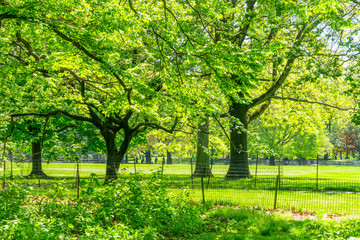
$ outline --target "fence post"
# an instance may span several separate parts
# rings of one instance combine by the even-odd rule
[[[201,181],[202,195],[203,204],[205,204],[205,200],[204,185],[203,178],[203,174],[201,174]]]
[[[134,167],[135,177],[137,174],[136,167],[137,157],[135,157],[134,160]]]
[[[319,157],[317,153],[317,161],[316,176],[316,190],[318,190],[318,173],[319,161]]]
[[[276,209],[277,205],[277,197],[278,189],[279,179],[279,175],[277,175],[276,179],[275,190],[274,205],[274,211]]]
[[[255,176],[255,183],[254,188],[256,188],[257,178],[258,163],[258,153],[257,156],[256,161]]]
[[[76,173],[77,177],[76,175],[77,189],[77,199],[79,199],[80,191],[80,180],[79,167],[79,163],[77,159],[76,163],[77,161],[77,175]]]
[[[212,172],[213,164],[211,164],[210,167],[210,173],[209,173],[207,185],[206,189],[208,189],[209,185]]]
[[[163,179],[164,165],[164,161],[162,161],[162,165],[161,174],[161,179]]]
[[[280,161],[279,159],[278,172],[279,181],[278,183],[278,187],[280,190],[281,184],[280,171]]]
[[[191,164],[191,176],[192,186],[194,189],[193,175],[193,155],[192,155],[190,160]]]
[[[3,165],[4,163],[3,170],[4,171],[3,178],[3,189],[5,189],[6,181],[6,166],[5,155],[3,155]]]
[[[12,153],[13,152],[9,151],[10,161],[11,165],[10,180],[13,180],[13,158]]]

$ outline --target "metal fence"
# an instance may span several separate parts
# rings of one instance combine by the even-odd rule
[[[289,165],[280,165],[278,160],[275,166],[265,165],[266,161],[256,161],[250,160],[249,171],[240,175],[249,177],[245,178],[235,178],[228,173],[229,165],[219,164],[215,161],[210,164],[202,166],[191,158],[183,158],[183,164],[165,164],[162,158],[158,158],[157,164],[142,164],[129,157],[128,164],[123,163],[120,167],[120,179],[131,178],[133,173],[140,174],[145,178],[151,179],[152,172],[161,170],[161,175],[170,192],[177,194],[189,193],[191,197],[198,200],[220,204],[232,204],[251,207],[259,207],[267,209],[277,208],[320,213],[360,214],[360,179],[349,175],[353,179],[341,179],[327,178],[327,166],[317,165],[304,167]],[[27,184],[35,187],[48,188],[60,183],[67,187],[72,188],[76,186],[77,169],[75,162],[70,167],[53,170],[57,167],[49,167],[47,170],[49,174],[58,177],[54,179],[14,179],[19,184]],[[80,178],[86,180],[92,172],[96,173],[101,182],[104,178],[105,166],[100,164],[97,169],[90,168],[84,163],[80,163]],[[29,170],[30,162],[20,165],[15,165],[14,176],[25,177]],[[335,167],[334,171],[340,176],[346,176],[346,172],[341,172],[341,167]],[[200,169],[202,174],[194,174]],[[210,169],[209,173],[203,169]],[[355,171],[359,168],[354,165]],[[7,179],[9,179],[9,168]]]
[[[238,204],[242,206],[259,207],[270,209],[278,208],[285,209],[295,209],[302,211],[322,213],[347,214],[360,214],[360,180],[350,179],[330,179],[322,178],[318,179],[314,178],[290,177],[276,176],[258,176],[255,187],[255,180],[237,180],[227,184],[228,188],[224,188],[220,183],[213,179],[205,190],[205,196],[206,200],[222,203],[227,203]]]

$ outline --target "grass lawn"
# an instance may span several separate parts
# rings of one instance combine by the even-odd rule
[[[360,179],[360,167],[356,166],[319,166],[319,178],[338,179]],[[62,176],[73,177],[76,173],[76,163],[43,163],[43,169],[49,176]],[[313,178],[316,178],[316,166],[281,166],[281,172],[284,177]],[[105,164],[80,163],[81,176],[88,177],[91,173],[95,173],[100,176],[105,175]],[[191,172],[191,164],[174,164],[172,165],[164,165],[164,174],[175,175],[184,175],[190,176]],[[26,176],[31,170],[31,163],[24,163],[18,165],[14,164],[14,175]],[[136,168],[138,172],[146,174],[161,168],[161,164],[154,164],[150,165],[146,164],[136,164]],[[258,175],[276,175],[278,170],[276,166],[272,166],[258,165]],[[229,166],[227,165],[214,165],[212,171],[215,177],[224,177]],[[122,164],[120,168],[124,169],[128,172],[134,172],[134,164]],[[250,165],[250,170],[253,176],[255,175],[255,165]],[[10,164],[7,164],[7,169],[10,170]],[[0,169],[1,175],[4,169]]]
[[[307,211],[314,211],[319,214],[330,213],[337,213],[360,214],[360,194],[351,192],[360,192],[360,168],[352,166],[319,166],[319,183],[316,185],[316,166],[282,166],[281,189],[278,194],[277,207],[285,209],[294,208]],[[259,165],[255,189],[255,166],[251,164],[250,168],[253,178],[233,181],[227,181],[223,179],[229,166],[223,165],[213,165],[214,178],[204,180],[206,201],[222,203],[230,203],[243,206],[259,206],[265,208],[273,208],[274,202],[275,177],[278,172],[278,167]],[[187,164],[175,164],[173,165],[164,165],[163,177],[166,181],[170,190],[175,194],[179,193],[186,189],[195,200],[202,200],[200,178],[190,179],[191,166]],[[40,180],[41,192],[46,192],[48,188],[55,184],[59,184],[67,187],[62,190],[73,196],[77,195],[74,191],[76,171],[76,163],[45,163],[42,170],[50,176],[56,176],[56,179]],[[105,173],[105,164],[96,164],[80,163],[80,174],[82,179],[87,179],[94,172],[102,183]],[[136,164],[137,172],[148,178],[154,172],[161,168],[161,164],[154,165]],[[31,165],[28,163],[14,166],[13,176],[25,176],[31,171]],[[134,170],[134,164],[121,164],[121,178],[130,178]],[[18,183],[27,184],[37,187],[40,181],[34,179],[20,179],[13,180]],[[314,192],[317,186],[320,191]],[[339,181],[342,179],[349,179],[346,181]],[[343,191],[335,194],[334,191]],[[4,175],[2,169],[0,174]],[[7,171],[8,178],[10,173]]]
[[[297,211],[310,212],[314,212],[319,218],[325,214],[337,214],[360,215],[360,198],[359,194],[335,194],[311,192],[280,191],[277,196],[277,208],[289,211],[292,209],[296,209]],[[205,196],[206,202],[210,202],[222,205],[234,205],[252,207],[259,207],[265,209],[273,209],[275,196],[274,191],[264,190],[244,190],[222,189],[221,190],[215,189],[205,190]],[[186,190],[193,199],[198,201],[202,201],[202,193],[200,189],[188,189]],[[180,194],[183,190],[172,189],[171,191],[175,194]]]
[[[145,180],[138,178],[132,178],[127,181],[120,180],[111,186],[98,187],[96,191],[81,195],[80,199],[76,199],[74,189],[64,192],[60,185],[42,192],[38,189],[20,188],[16,186],[0,191],[0,239],[100,239],[185,239],[189,240],[244,239],[347,239],[360,237],[360,231],[359,218],[337,215],[316,216],[305,209],[288,211],[284,210],[271,211],[263,207],[256,207],[246,208],[227,204],[229,202],[243,204],[250,203],[248,196],[253,195],[258,198],[257,204],[266,204],[268,194],[261,191],[249,190],[237,190],[238,196],[231,191],[221,193],[231,198],[220,200],[213,202],[209,200],[204,206],[195,198],[201,198],[201,192],[197,189],[180,190],[175,188],[170,190],[162,185],[159,177]],[[211,191],[207,189],[206,194]],[[86,185],[81,189],[86,189]]]

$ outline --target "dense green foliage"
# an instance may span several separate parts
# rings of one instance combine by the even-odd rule
[[[37,134],[46,118],[62,115],[67,116],[48,125],[63,126],[72,119],[77,121],[90,123],[92,127],[84,127],[80,131],[85,137],[81,141],[91,145],[91,132],[95,135],[100,133],[103,141],[96,150],[108,153],[107,178],[115,177],[121,160],[130,148],[144,143],[144,135],[154,129],[170,132],[179,131],[194,133],[187,128],[197,128],[199,119],[205,116],[210,117],[212,122],[217,124],[217,131],[223,131],[225,136],[209,138],[230,147],[230,178],[249,177],[247,162],[248,152],[256,149],[247,146],[247,136],[250,122],[262,115],[277,100],[318,104],[327,107],[347,108],[354,105],[342,95],[348,90],[344,80],[347,73],[345,62],[352,66],[357,51],[355,45],[357,30],[356,12],[359,6],[356,2],[348,0],[326,1],[258,1],[254,0],[230,1],[148,1],[144,2],[130,1],[123,4],[112,1],[41,1],[36,4],[32,1],[1,1],[0,6],[0,34],[2,42],[0,61],[1,83],[1,140],[5,140],[14,124],[30,121],[38,130],[29,136],[15,131],[13,135],[31,141],[46,133]],[[320,152],[327,139],[324,135],[314,137],[315,132],[322,133],[319,129],[315,131],[309,127],[295,142],[309,141],[301,146],[288,146],[291,152],[287,156],[303,158],[315,155],[309,151]],[[56,135],[46,138],[48,152],[62,140],[72,148],[76,148],[79,142],[61,138]],[[259,143],[279,155],[286,151],[264,140]],[[309,123],[300,118],[288,119],[292,126]],[[313,126],[321,128],[322,115]],[[229,151],[222,146],[217,151]],[[282,115],[287,116],[286,110]]]
[[[349,110],[358,104],[359,86],[358,73],[359,65],[358,28],[359,2],[354,0],[311,0],[301,1],[219,0],[107,1],[81,0],[0,0],[0,124],[1,162],[4,169],[4,187],[0,196],[0,238],[11,239],[73,239],[119,238],[146,239],[191,238],[202,232],[199,238],[215,238],[222,233],[224,239],[265,238],[279,234],[278,238],[347,238],[354,235],[358,227],[345,231],[335,223],[302,221],[298,222],[263,212],[248,210],[219,209],[213,210],[200,207],[185,196],[173,197],[156,172],[152,177],[130,174],[117,180],[121,162],[132,149],[137,156],[155,149],[163,156],[177,151],[197,156],[197,163],[203,163],[203,170],[196,169],[194,176],[218,174],[210,166],[210,154],[230,155],[226,178],[235,187],[236,183],[253,184],[253,169],[249,168],[248,155],[270,156],[273,166],[275,157],[306,159],[333,152],[348,155],[360,152],[359,130],[348,123],[348,115],[341,116],[331,109]],[[49,191],[39,194],[27,187],[23,188],[11,182],[6,190],[6,160],[23,158],[24,153],[31,154],[34,169],[30,175],[46,175],[41,171],[42,156],[49,161],[60,157],[79,162],[79,154],[90,150],[106,154],[105,187],[98,187],[99,181],[93,174],[84,181],[80,199],[72,199],[65,195],[65,187],[60,182]],[[355,112],[352,120],[359,124],[360,114]],[[356,225],[355,220],[341,222],[346,226]],[[223,185],[228,181],[216,179]],[[184,185],[191,184],[188,177]],[[330,127],[335,120],[335,130]]]
[[[1,192],[0,238],[5,239],[115,239],[257,239],[346,239],[360,236],[359,219],[354,219],[312,220],[303,218],[301,212],[283,212],[279,211],[274,213],[259,209],[249,209],[207,205],[203,207],[192,201],[184,195],[172,195],[168,193],[157,173],[156,172],[151,180],[142,180],[140,175],[122,182],[116,181],[97,192],[92,190],[99,183],[94,175],[87,183],[82,197],[78,200],[65,196],[61,185],[46,193],[37,194],[31,189],[12,185],[7,189]]]
[[[99,191],[93,191],[94,185],[99,184],[96,178],[92,178],[87,185],[87,189],[83,193],[83,197],[78,200],[65,196],[61,184],[44,195],[34,195],[29,188],[24,189],[14,185],[10,186],[7,190],[2,191],[0,196],[1,208],[0,222],[1,220],[0,237],[7,239],[71,239],[75,236],[80,239],[105,239],[117,237],[123,239],[133,238],[138,239],[161,239],[169,237],[186,236],[201,232],[203,228],[200,211],[186,196],[178,197],[171,197],[160,180],[158,174],[154,174],[152,179],[143,181],[139,175],[125,181],[115,181]]]

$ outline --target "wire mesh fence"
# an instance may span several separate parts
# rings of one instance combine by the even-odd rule
[[[199,163],[189,161],[184,164],[164,164],[162,160],[155,164],[144,164],[129,161],[120,165],[119,178],[125,180],[134,176],[132,174],[138,174],[147,179],[151,179],[153,171],[160,171],[162,179],[173,194],[188,192],[194,199],[221,204],[231,203],[242,206],[259,207],[269,209],[278,208],[321,213],[360,214],[360,180],[355,173],[360,172],[358,167],[354,166],[335,167],[329,166],[299,166],[277,165],[273,166],[261,164],[249,164],[246,171],[237,170],[236,177],[229,175],[229,165],[223,164],[213,164],[207,163],[203,165]],[[15,164],[12,173],[13,181],[19,184],[47,189],[59,184],[65,188],[72,189],[88,179],[93,172],[101,182],[105,179],[105,164],[97,164],[81,163],[79,171],[81,180],[76,179],[77,173],[76,163],[59,163],[43,164],[44,171],[54,178],[46,179],[24,179],[31,168],[29,163]],[[10,166],[5,174],[8,181],[10,179]],[[194,174],[197,169],[201,169],[200,174]],[[346,175],[350,179],[340,179]],[[203,169],[210,169],[209,173]],[[3,176],[3,170],[0,174]]]

